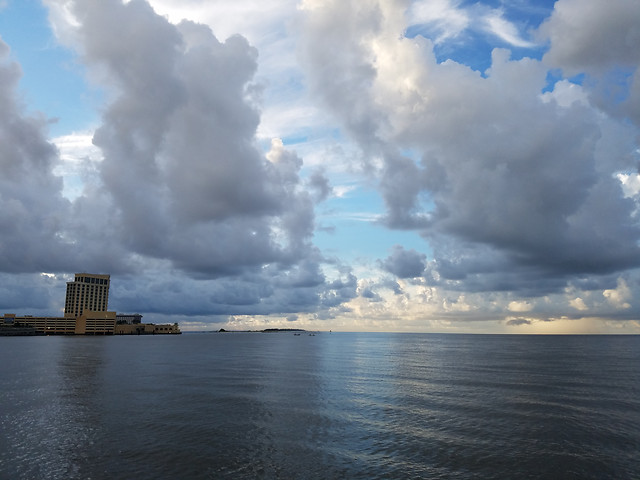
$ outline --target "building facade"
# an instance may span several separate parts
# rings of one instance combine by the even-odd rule
[[[75,280],[71,282],[67,282],[67,287],[65,305],[65,317],[71,317],[76,318],[82,315],[85,310],[93,312],[106,312],[108,309],[108,303],[110,279],[110,275],[93,274],[83,273],[75,273]]]

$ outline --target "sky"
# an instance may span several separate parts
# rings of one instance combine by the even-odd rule
[[[111,274],[109,310],[143,314],[145,322],[178,322],[183,330],[298,328],[311,330],[480,333],[640,333],[640,3],[635,0],[480,1],[444,0],[235,0],[0,0],[0,313],[63,315],[66,284],[78,272]]]

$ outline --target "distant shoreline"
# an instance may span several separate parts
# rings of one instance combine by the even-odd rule
[[[303,329],[291,328],[270,328],[259,330],[227,330],[223,328],[216,331],[205,331],[201,333],[268,333],[291,332],[307,332]]]

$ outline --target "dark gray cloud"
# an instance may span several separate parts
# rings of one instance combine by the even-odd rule
[[[426,255],[413,250],[405,250],[401,245],[395,245],[391,255],[382,262],[382,268],[400,278],[412,278],[422,276],[424,272],[426,264]]]
[[[20,315],[41,315],[61,314],[64,304],[66,280],[63,276],[56,276],[27,273],[0,273],[0,312],[13,313]]]
[[[554,12],[540,28],[540,37],[550,41],[551,46],[544,59],[557,67],[565,69],[572,75],[594,70],[601,71],[614,67],[625,66],[637,67],[640,62],[640,29],[638,25],[640,14],[640,3],[632,1],[604,2],[597,0],[558,0],[554,6]]]
[[[28,114],[18,99],[18,83],[22,73],[20,67],[9,58],[10,48],[0,38],[0,231],[0,272],[24,272],[53,271],[65,264],[61,259],[71,252],[71,240],[59,235],[63,224],[69,220],[70,203],[62,197],[62,179],[52,174],[52,170],[57,161],[57,149],[47,140],[46,117]]]
[[[333,190],[330,184],[328,179],[321,170],[316,170],[307,178],[307,184],[310,191],[313,192],[316,201],[321,201],[326,200]]]
[[[598,164],[597,141],[601,134],[593,114],[578,106],[561,112],[553,105],[541,105],[539,112],[530,111],[528,123],[513,124],[506,135],[496,135],[505,119],[487,119],[476,126],[467,125],[468,130],[486,138],[486,142],[462,142],[437,155],[425,155],[423,162],[427,171],[444,172],[446,180],[431,185],[427,188],[435,204],[432,223],[425,236],[436,230],[467,242],[489,246],[504,253],[512,262],[525,268],[537,267],[543,272],[562,275],[566,273],[607,273],[637,265],[639,252],[637,246],[639,231],[632,217],[634,203],[625,197],[612,169],[606,174],[598,170],[607,166]]]
[[[165,271],[148,271],[132,276],[117,276],[112,278],[111,286],[110,307],[122,311],[138,311],[156,314],[201,316],[212,315],[264,315],[309,312],[336,307],[356,296],[356,278],[347,271],[336,281],[328,282],[313,262],[303,262],[289,270],[284,270],[274,265],[263,267],[261,273],[252,271],[239,275],[216,278],[193,278],[180,275],[168,276]]]
[[[510,326],[530,325],[532,322],[531,320],[523,318],[515,318],[507,321],[506,324]]]

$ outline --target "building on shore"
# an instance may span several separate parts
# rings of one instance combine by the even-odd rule
[[[76,318],[82,315],[85,310],[96,312],[103,312],[107,311],[110,281],[110,275],[106,275],[82,273],[76,273],[74,281],[67,283],[65,306],[65,317],[72,317]]]
[[[16,324],[13,322],[13,318],[5,318],[6,324],[4,321],[0,323],[0,336],[27,336],[44,335],[43,333],[38,331],[33,327],[24,325]]]
[[[137,335],[170,334],[180,334],[181,332],[177,323],[171,324],[158,324],[158,325],[150,323],[139,323],[137,324],[116,324],[114,334],[117,335]]]
[[[77,273],[73,282],[67,282],[64,317],[53,317],[17,316],[13,314],[3,314],[2,320],[2,326],[15,328],[33,328],[37,333],[49,335],[73,335],[156,334],[181,334],[178,324],[157,325],[141,323],[142,315],[138,314],[118,314],[114,311],[108,311],[108,301],[110,281],[110,276],[97,274]]]

